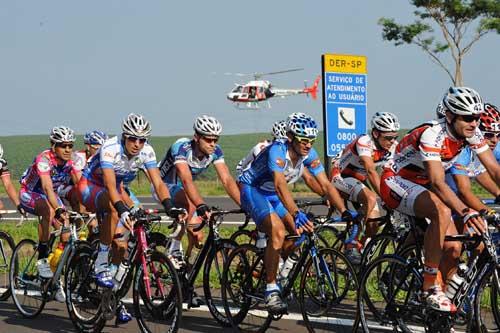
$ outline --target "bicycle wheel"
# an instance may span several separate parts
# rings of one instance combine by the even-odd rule
[[[104,318],[100,307],[102,296],[101,292],[95,282],[94,273],[94,254],[95,252],[90,244],[80,243],[66,264],[65,290],[66,296],[66,304],[70,320],[79,332],[97,332],[101,331],[107,321]]]
[[[43,310],[46,300],[42,291],[42,284],[48,282],[39,277],[38,270],[36,265],[38,257],[38,246],[36,242],[30,239],[25,239],[18,243],[14,250],[10,264],[9,283],[12,296],[15,305],[19,312],[25,317],[30,318],[34,318]]]
[[[0,232],[0,301],[5,301],[10,297],[11,293],[9,285],[9,269],[10,263],[13,253],[15,246],[14,240],[12,238],[8,233],[4,232]]]
[[[360,267],[367,267],[372,261],[380,256],[385,255],[394,254],[396,247],[396,243],[397,237],[393,234],[379,234],[372,238],[366,245],[363,251],[362,256]]]
[[[343,242],[345,239],[346,235],[345,231],[338,230],[337,228],[331,225],[324,224],[320,226],[316,229],[316,233],[320,239],[322,243],[326,243],[328,248],[334,248],[340,251],[343,247]],[[322,246],[324,244],[319,244]]]
[[[366,269],[359,283],[357,299],[357,306],[362,326],[364,332],[374,331],[373,325],[389,326],[396,331],[409,332],[413,331],[408,325],[408,323],[422,322],[422,306],[419,299],[418,294],[421,289],[422,278],[419,271],[421,267],[417,260],[409,259],[405,260],[398,256],[390,255],[384,255],[374,260]],[[376,330],[380,330],[379,326]]]
[[[227,240],[222,240],[214,251],[209,254],[205,262],[203,274],[203,286],[206,303],[212,315],[221,326],[225,327],[229,327],[230,323],[225,314],[220,296],[213,293],[215,289],[220,289],[224,264],[228,259],[230,251],[234,250],[237,245],[233,241]]]
[[[256,231],[246,230],[248,229],[241,229],[243,230],[238,230],[231,235],[230,240],[238,245],[248,244],[252,244],[255,245],[256,239],[256,234],[255,236]]]
[[[309,332],[328,332],[335,331],[334,327],[338,324],[338,317],[342,315],[342,311],[345,311],[347,317],[349,312],[355,312],[355,307],[351,301],[351,305],[347,304],[340,304],[346,297],[351,300],[355,300],[357,285],[357,278],[354,268],[345,256],[337,250],[333,249],[321,249],[316,257],[312,257],[308,259],[305,265],[300,283],[299,302],[303,318],[306,326]]]
[[[223,270],[221,291],[222,301],[226,315],[233,329],[238,332],[262,332],[266,331],[272,321],[272,316],[268,313],[264,303],[264,294],[266,286],[265,273],[263,258],[263,252],[253,245],[247,244],[239,246],[231,252]]]
[[[150,333],[159,332],[177,332],[182,315],[182,297],[179,279],[175,269],[173,265],[167,257],[161,252],[153,251],[147,259],[147,277],[141,264],[137,265],[134,278],[133,289],[133,301],[136,318],[141,332],[146,332]],[[150,296],[147,295],[145,279],[149,278]]]
[[[498,298],[498,274],[494,274],[494,268],[493,268],[483,276],[480,282],[474,302],[474,312],[475,316],[474,321],[475,327],[471,329],[477,332],[499,332],[498,317],[499,319]]]

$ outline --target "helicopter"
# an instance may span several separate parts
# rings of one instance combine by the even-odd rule
[[[290,89],[276,88],[269,81],[260,79],[264,76],[272,75],[290,72],[304,70],[301,68],[297,68],[280,71],[265,73],[244,74],[240,73],[225,73],[225,75],[246,76],[253,76],[255,79],[244,84],[235,84],[235,86],[227,95],[227,99],[234,103],[237,108],[242,108],[253,109],[260,109],[259,104],[263,102],[267,102],[267,107],[272,108],[269,99],[275,97],[279,97],[284,98],[288,96],[303,94],[310,95],[315,101],[317,98],[318,85],[320,80],[320,75],[316,78],[312,86],[308,87],[306,83],[304,88],[300,89]]]

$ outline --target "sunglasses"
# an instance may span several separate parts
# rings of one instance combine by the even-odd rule
[[[394,139],[394,141],[398,139],[398,138],[397,134],[396,136],[382,136],[385,140],[389,141],[393,141]]]
[[[295,136],[295,138],[298,142],[302,144],[306,144],[310,143],[312,146],[316,140],[316,138],[309,138],[305,137]]]
[[[138,140],[140,144],[142,144],[146,142],[148,140],[145,138],[133,136],[127,136],[126,139],[132,142],[137,142]]]
[[[71,143],[65,144],[58,143],[57,142],[56,147],[65,149],[68,148],[72,149],[74,146],[75,145]]]
[[[475,121],[478,122],[480,121],[480,116],[466,115],[460,115],[460,117],[464,122],[471,123]]]
[[[489,132],[483,131],[483,134],[485,138],[490,139],[494,138],[495,136],[498,139],[500,139],[500,132]]]
[[[213,138],[202,136],[202,138],[205,142],[210,143],[217,143],[219,139],[218,137],[214,138]]]

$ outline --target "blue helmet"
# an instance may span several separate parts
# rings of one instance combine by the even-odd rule
[[[292,133],[294,136],[298,136],[310,138],[316,138],[318,134],[318,130],[317,125],[313,118],[303,113],[298,112],[290,115],[287,119],[287,131]]]
[[[101,131],[95,130],[94,131],[88,132],[84,135],[84,142],[85,144],[94,145],[102,145],[108,138],[107,134]]]

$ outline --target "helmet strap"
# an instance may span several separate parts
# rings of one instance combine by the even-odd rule
[[[381,145],[379,143],[378,139],[380,138],[381,134],[381,132],[374,128],[372,128],[371,134],[373,141],[378,149],[382,149]],[[378,136],[375,136],[374,133],[376,130],[378,134]]]

